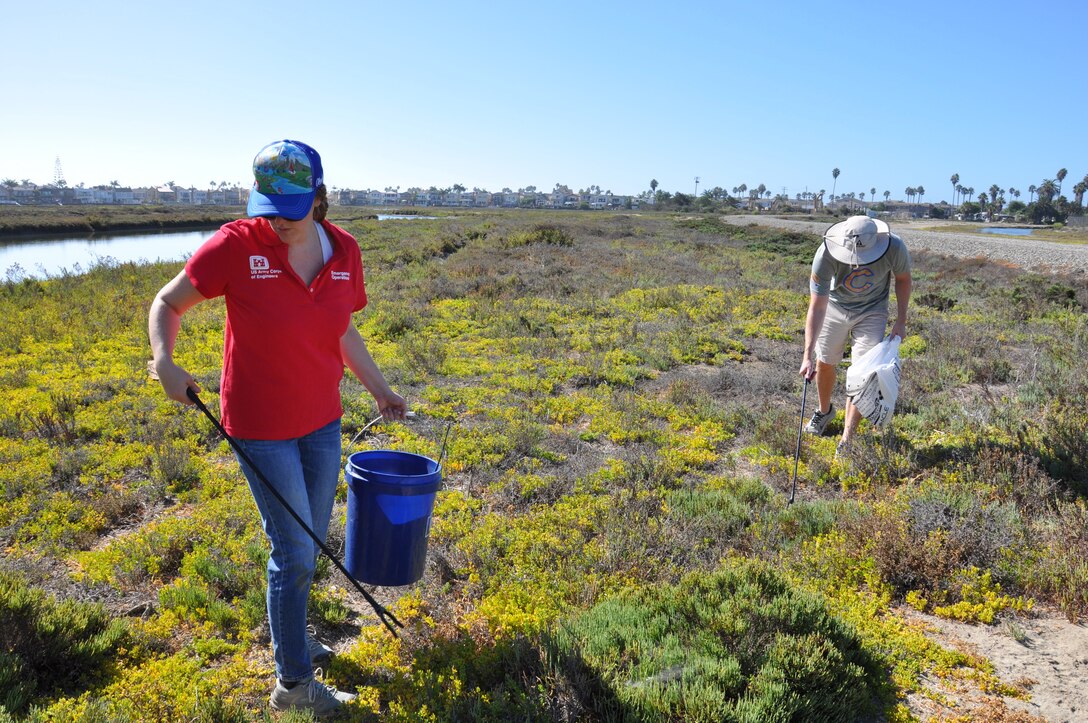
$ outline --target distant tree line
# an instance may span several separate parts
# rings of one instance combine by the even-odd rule
[[[926,189],[922,186],[909,186],[904,189],[905,204],[909,213],[937,218],[953,216],[963,219],[1009,220],[1037,224],[1065,222],[1069,216],[1083,215],[1085,195],[1088,190],[1088,174],[1073,186],[1072,201],[1062,194],[1062,184],[1069,172],[1062,167],[1053,178],[1028,187],[1029,199],[1026,203],[1020,200],[1022,192],[1014,187],[1003,188],[996,183],[977,195],[974,187],[962,185],[958,173],[952,175],[953,199],[951,204],[946,202],[923,204]],[[655,178],[650,181],[650,188],[637,196],[640,201],[651,203],[659,210],[724,211],[729,209],[770,210],[781,212],[808,212],[824,210],[834,213],[850,213],[862,210],[884,211],[895,208],[889,189],[883,191],[883,201],[878,201],[877,187],[873,186],[866,192],[835,194],[841,170],[835,167],[832,171],[833,186],[831,195],[824,200],[825,189],[815,192],[799,192],[791,199],[784,193],[774,194],[763,182],[752,188],[742,183],[729,191],[719,186],[706,189],[700,194],[666,191]]]

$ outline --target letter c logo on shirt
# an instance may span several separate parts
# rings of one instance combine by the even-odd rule
[[[871,289],[874,285],[872,280],[873,272],[870,268],[861,267],[850,272],[843,280],[842,285],[851,292],[860,293]]]

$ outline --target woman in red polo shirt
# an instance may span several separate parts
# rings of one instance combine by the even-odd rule
[[[264,147],[253,160],[255,180],[245,219],[226,224],[190,258],[184,269],[159,292],[150,308],[149,329],[155,369],[168,397],[188,405],[187,389],[201,390],[191,375],[172,361],[173,351],[183,313],[205,299],[224,296],[227,310],[221,390],[222,425],[320,539],[325,539],[340,473],[342,408],[339,387],[345,365],[362,381],[386,419],[403,419],[408,408],[404,399],[390,389],[350,317],[367,303],[360,252],[355,239],[325,219],[328,204],[320,157],[314,149],[300,141],[282,140]],[[329,714],[353,696],[326,685],[314,676],[313,664],[331,655],[331,650],[308,634],[306,624],[307,601],[319,548],[261,482],[243,459],[239,460],[258,507],[271,548],[268,570],[268,609],[277,678],[270,700],[273,709],[312,708],[317,715]]]

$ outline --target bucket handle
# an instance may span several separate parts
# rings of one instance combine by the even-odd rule
[[[441,468],[447,451],[447,442],[453,426],[453,419],[447,423],[442,439],[439,455],[437,459],[438,466]],[[383,416],[379,415],[362,427],[348,443],[347,448],[349,451],[361,437],[375,424],[383,420]],[[415,412],[408,411],[405,416],[411,420],[417,416]]]

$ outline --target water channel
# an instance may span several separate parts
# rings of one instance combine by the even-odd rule
[[[132,262],[181,261],[187,258],[206,240],[215,233],[216,229],[146,233],[114,234],[61,238],[26,238],[6,243],[0,242],[0,282],[28,278],[42,279],[65,274],[81,274],[100,264]],[[401,215],[379,215],[378,220],[407,220],[429,217]]]
[[[0,281],[34,278],[41,279],[64,274],[81,274],[100,264],[115,262],[144,262],[184,260],[218,229],[194,231],[103,235],[88,237],[25,239],[0,245]]]
[[[1016,228],[994,227],[982,227],[979,232],[999,235],[1022,236],[1031,236],[1033,231],[1031,228]]]

